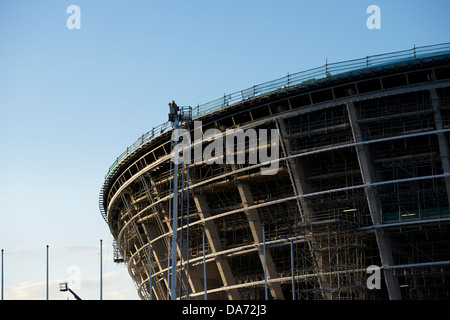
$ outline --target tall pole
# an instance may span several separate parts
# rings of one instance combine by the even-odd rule
[[[203,230],[202,238],[203,240],[203,259],[204,283],[204,290],[205,300],[207,300],[207,282],[206,269],[205,244],[205,230]]]
[[[294,251],[293,241],[292,239],[290,240],[291,244],[291,260],[292,278],[292,284],[293,300],[296,300],[296,294],[295,277],[295,268]]]
[[[3,257],[4,251],[2,248],[1,253],[1,300],[5,299],[4,298],[3,294],[4,292],[4,276],[3,261]]]
[[[292,299],[295,300],[296,300],[296,294],[295,275],[295,266],[294,247],[294,243],[292,239],[290,239],[285,235],[280,235],[279,237],[287,240],[290,241],[291,253],[291,264],[292,282]]]
[[[47,245],[46,248],[46,300],[49,300],[49,245]]]
[[[265,233],[264,224],[262,225],[263,235],[263,245],[264,263],[264,269],[265,287],[265,300],[268,300],[268,293],[267,276],[267,271],[266,256],[266,252],[265,237]]]
[[[100,300],[102,300],[103,291],[102,289],[103,285],[102,280],[102,239],[100,239]]]
[[[177,182],[178,170],[178,159],[177,161],[178,153],[178,131],[177,133],[178,125],[178,113],[175,118],[174,127],[174,132],[176,132],[176,136],[177,140],[175,146],[174,169],[174,181],[173,204],[173,211],[172,240],[172,265],[171,270],[172,268],[171,291],[171,300],[176,300],[176,276],[177,254],[177,249],[176,251],[177,243],[177,231],[178,205],[177,201],[178,195],[177,188],[178,180]]]
[[[189,182],[190,184],[189,175],[189,163],[187,166],[187,175],[186,179],[187,183],[186,193],[187,205],[187,222],[186,220],[187,227],[186,231],[187,235],[186,234],[187,240],[187,249],[186,247],[187,257],[186,269],[187,277],[187,283],[186,287],[187,291],[187,300],[189,300],[189,281],[190,277],[189,272],[189,266],[190,246],[189,223],[190,225],[189,218],[190,214],[189,213],[189,197],[190,199],[189,192]],[[183,156],[184,158],[184,154],[183,152]]]
[[[150,236],[148,233],[148,247],[149,265],[149,288],[150,300],[152,300],[152,276],[151,259],[151,253]]]

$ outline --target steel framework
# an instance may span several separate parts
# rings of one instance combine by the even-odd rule
[[[189,137],[194,145],[192,120],[202,120],[202,133],[213,128],[223,132],[229,128],[275,130],[279,135],[280,154],[275,161],[280,165],[276,175],[261,175],[260,168],[268,166],[267,162],[234,165],[193,161],[176,167],[172,161],[174,127],[162,126],[144,137],[117,160],[109,170],[100,194],[100,209],[116,240],[116,261],[125,261],[142,299],[149,299],[149,289],[157,299],[204,299],[207,293],[208,299],[263,299],[266,282],[272,299],[365,299],[448,299],[450,292],[450,171],[449,148],[450,116],[450,57],[448,43],[327,65],[325,73],[317,68],[245,90],[228,96],[197,108],[180,110],[180,114],[189,114],[180,125],[190,133]],[[380,265],[384,281],[381,290],[371,290],[366,286],[367,268],[371,265]],[[149,244],[152,254],[150,267],[148,263]],[[247,141],[245,153],[248,160],[250,149]],[[204,149],[209,141],[202,141],[200,147]],[[269,148],[269,145],[258,144],[258,148]]]

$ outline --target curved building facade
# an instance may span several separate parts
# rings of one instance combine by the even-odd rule
[[[169,122],[153,129],[122,154],[110,169],[100,192],[100,209],[116,241],[117,259],[123,259],[142,299],[158,299],[175,298],[171,290],[172,274],[176,278],[176,299],[205,299],[205,291],[209,299],[281,299],[441,299],[450,297],[450,170],[449,147],[450,117],[450,44],[411,50],[390,54],[327,65],[247,89],[201,106],[179,109],[185,111],[181,126],[190,133],[192,161],[175,166],[171,156],[174,145],[172,124]],[[195,145],[204,151],[215,139],[195,140],[195,134],[202,136],[209,128],[224,133],[229,129],[264,130],[277,137],[277,161],[233,164],[227,161],[210,163],[194,157]],[[257,135],[256,152],[274,145]],[[275,174],[263,174],[261,169],[271,163],[278,165]],[[177,219],[177,242],[173,247],[173,216]],[[248,140],[243,151],[248,160],[252,149]],[[201,121],[200,132],[195,132],[194,121]],[[176,257],[176,273],[172,271],[172,256]],[[177,205],[174,213],[175,183],[177,187]]]

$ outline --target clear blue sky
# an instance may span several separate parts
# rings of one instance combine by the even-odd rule
[[[112,262],[112,238],[98,208],[98,194],[107,170],[116,158],[143,133],[167,120],[168,102],[174,99],[178,104],[194,106],[253,85],[324,64],[376,54],[450,41],[450,2],[446,0],[418,1],[351,0],[347,1],[305,1],[229,0],[225,1],[75,0],[0,0],[0,248],[5,249],[5,299],[45,299],[45,245],[50,244],[50,299],[67,299],[69,295],[59,292],[57,284],[69,278],[68,268],[75,265],[80,271],[81,287],[76,291],[84,299],[99,299],[99,240],[103,238],[104,276],[104,299],[139,299],[124,265],[117,265]],[[67,7],[74,4],[81,8],[81,30],[70,30],[66,27]],[[370,30],[366,27],[367,7],[374,4],[381,8],[381,30]]]

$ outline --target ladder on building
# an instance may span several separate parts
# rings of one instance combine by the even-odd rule
[[[170,105],[169,121],[173,122],[173,126],[175,137],[179,137],[183,139],[189,139],[180,144],[180,141],[171,141],[171,148],[173,175],[173,181],[171,193],[173,194],[173,198],[171,206],[172,218],[172,244],[169,250],[168,256],[171,260],[171,286],[170,295],[172,300],[181,299],[189,299],[189,256],[190,252],[189,247],[189,172],[190,154],[190,129],[192,118],[192,107],[178,107],[173,101]],[[180,150],[182,155],[180,163],[174,159],[180,154]],[[188,149],[179,149],[179,145],[187,145]],[[189,152],[187,157],[186,152]]]

